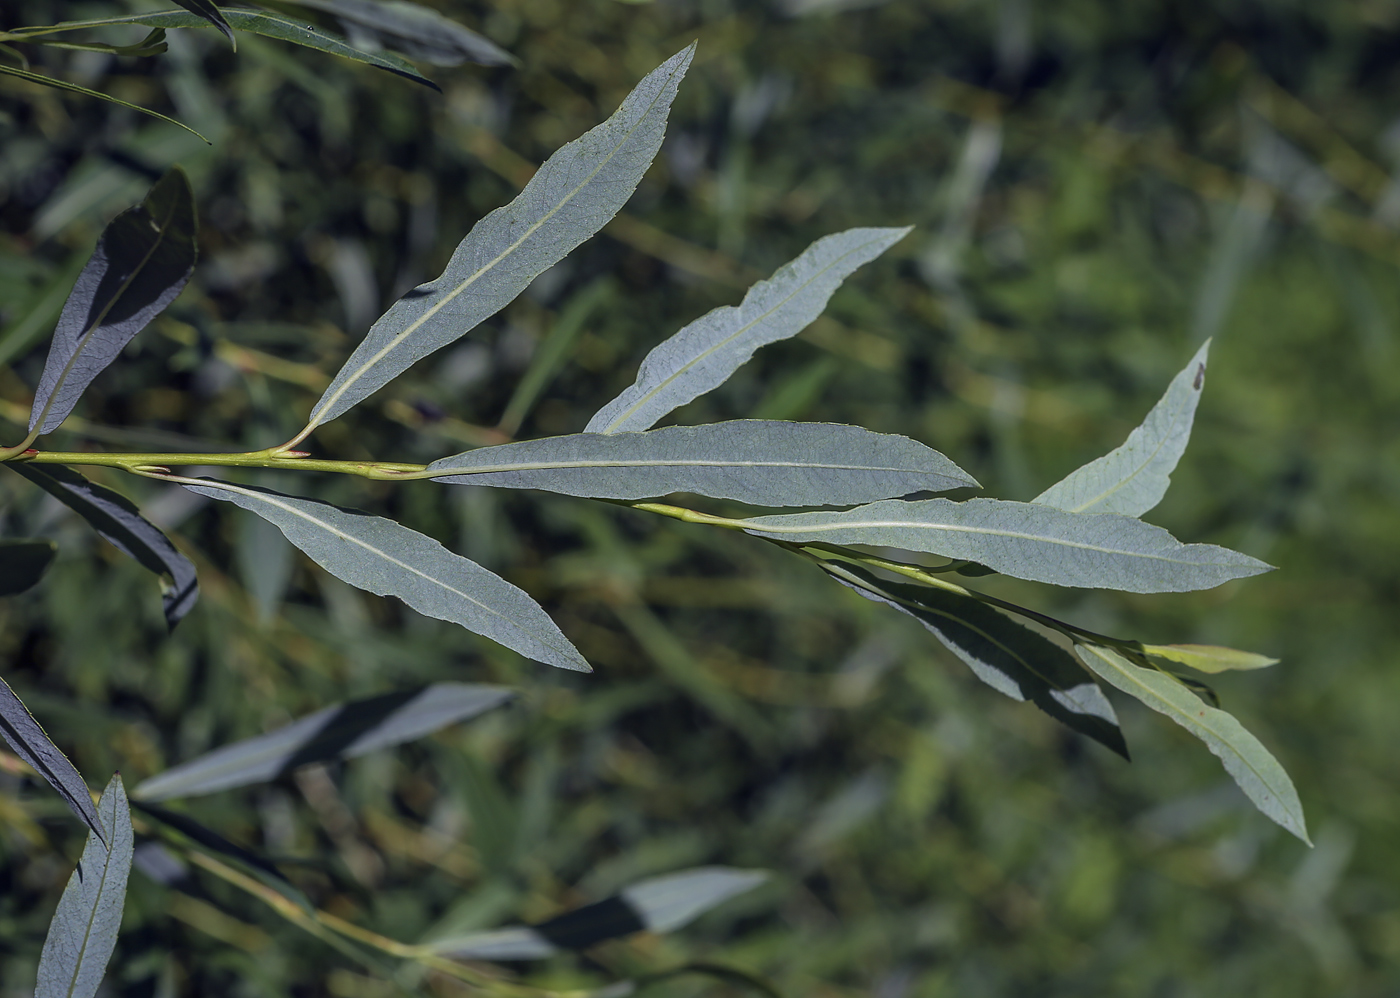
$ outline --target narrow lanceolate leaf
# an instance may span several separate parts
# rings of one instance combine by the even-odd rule
[[[106,840],[107,834],[86,784],[74,766],[54,743],[5,681],[0,678],[0,734],[18,756],[22,759],[55,789],[79,818],[101,839]]]
[[[169,577],[169,583],[164,583],[163,605],[166,623],[171,629],[194,607],[199,595],[195,566],[191,561],[179,552],[161,531],[141,516],[138,510],[125,496],[90,481],[71,469],[60,465],[38,465],[12,460],[6,466],[45,490],[86,519],[103,538],[158,576]]]
[[[378,595],[395,596],[423,614],[456,623],[537,661],[576,671],[592,671],[584,659],[535,601],[521,590],[473,562],[451,552],[436,541],[388,519],[312,500],[219,481],[176,479],[192,492],[233,503],[276,524],[292,543],[330,573],[352,585]]]
[[[646,430],[668,413],[722,384],[763,345],[794,336],[820,315],[833,293],[855,269],[876,257],[905,236],[911,228],[857,228],[823,237],[765,281],[751,287],[740,305],[716,308],[655,347],[642,362],[635,383],[597,412],[586,427],[587,432],[605,433]]]
[[[271,732],[228,745],[144,781],[131,794],[137,800],[155,801],[201,794],[271,780],[302,765],[354,757],[420,737],[498,706],[515,695],[504,687],[443,682],[422,688],[331,706]]]
[[[645,931],[664,933],[677,930],[728,899],[755,888],[769,877],[766,871],[706,867],[638,881],[608,899],[564,913],[546,922],[443,939],[429,944],[433,952],[464,958],[494,960],[523,960],[544,958],[562,950],[583,950],[604,941]]]
[[[27,590],[38,583],[56,554],[57,547],[51,540],[0,540],[0,596],[11,596]]]
[[[1127,746],[1111,703],[1083,668],[1066,650],[993,608],[968,597],[936,588],[883,581],[858,567],[825,562],[822,567],[838,581],[871,600],[884,603],[919,620],[947,648],[968,665],[981,680],[1016,701],[1030,701],[1051,717],[1128,758]]]
[[[634,499],[684,492],[769,506],[848,505],[925,490],[939,492],[978,484],[945,456],[911,439],[840,424],[743,420],[615,434],[584,433],[481,448],[436,461],[427,469],[449,483],[537,489],[584,497]]]
[[[176,166],[157,182],[141,205],[123,211],[105,229],[63,308],[35,397],[29,429],[44,434],[56,429],[73,409],[86,386],[116,358],[125,345],[180,293],[192,272],[196,257],[196,221],[193,194],[185,173]]]
[[[67,82],[60,79],[6,65],[0,63],[0,73],[22,79],[29,82],[110,102],[175,125],[193,134],[208,144],[208,139],[193,129],[174,119],[154,111],[98,91]]]
[[[201,18],[220,30],[227,38],[234,49],[237,47],[232,28],[217,6],[209,0],[173,0],[176,4]]]
[[[1204,383],[1209,345],[1208,340],[1175,379],[1150,413],[1119,448],[1081,467],[1032,501],[1074,512],[1111,513],[1139,516],[1156,506],[1169,487],[1171,474],[1187,446]]]
[[[1183,664],[1202,672],[1213,674],[1228,671],[1243,671],[1264,668],[1277,664],[1279,660],[1259,654],[1219,646],[1188,644],[1162,645],[1143,645],[1142,650],[1151,657],[1175,664]]]
[[[384,47],[396,49],[411,58],[441,66],[455,66],[467,62],[493,66],[514,65],[515,58],[486,38],[431,9],[405,0],[290,0],[295,3],[335,15],[354,44],[371,51]]]
[[[596,232],[624,206],[661,146],[670,105],[695,50],[691,45],[644,78],[610,119],[558,150],[544,164],[513,202],[483,217],[460,244],[441,277],[410,292],[376,322],[311,412],[306,431],[339,415],[427,355],[452,342],[512,301],[539,275]]]
[[[1105,681],[1168,717],[1203,741],[1213,754],[1220,758],[1226,770],[1260,811],[1291,833],[1310,844],[1301,805],[1291,780],[1276,759],[1231,715],[1206,704],[1174,678],[1157,670],[1140,667],[1112,649],[1087,644],[1076,647],[1080,658]]]
[[[1114,589],[1144,593],[1200,590],[1270,570],[1271,566],[1243,554],[1213,545],[1182,544],[1163,529],[1130,517],[1111,514],[1073,514],[1043,505],[984,499],[955,502],[944,499],[913,501],[888,500],[844,511],[773,515],[747,519],[745,529],[753,534],[799,544],[816,543],[852,544],[890,547],[972,561],[1009,576],[1063,586]]]
[[[96,806],[111,834],[107,842],[91,834],[81,858],[60,899],[41,954],[34,998],[91,998],[98,992],[119,931],[134,847],[134,837],[127,801],[119,774],[114,776]]]
[[[437,85],[420,74],[411,63],[393,53],[372,53],[352,46],[345,40],[298,19],[273,11],[226,8],[220,12],[232,28],[287,42],[380,68],[436,89]],[[156,11],[142,14],[18,30],[12,33],[37,40],[40,36],[83,28],[100,27],[118,24],[136,24],[164,29],[209,27],[211,23],[197,15],[178,11]]]

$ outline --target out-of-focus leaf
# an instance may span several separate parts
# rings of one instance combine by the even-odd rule
[[[41,954],[35,998],[91,998],[97,993],[113,951],[121,921],[135,840],[128,806],[119,773],[113,777],[96,806],[111,834],[108,840],[90,834],[82,856],[59,901]]]
[[[403,0],[289,0],[294,3],[333,14],[340,22],[353,45],[373,52],[382,47],[396,49],[410,58],[440,66],[454,66],[469,62],[490,66],[516,65],[518,61],[512,55],[479,34],[470,30],[430,8]]]
[[[411,740],[492,709],[510,699],[515,693],[503,687],[443,682],[426,687],[327,707],[279,729],[223,747],[144,781],[131,793],[136,800],[153,801],[203,794],[273,779],[302,765],[356,756]]]
[[[280,530],[264,519],[255,515],[249,515],[241,518],[238,528],[235,556],[240,575],[256,609],[259,622],[264,625],[275,618],[291,579],[293,568],[293,549]]]
[[[159,577],[169,575],[171,582],[164,588],[163,605],[167,625],[172,629],[193,607],[198,600],[199,592],[195,568],[192,562],[178,551],[164,534],[141,516],[138,509],[125,496],[90,481],[71,469],[61,465],[37,465],[20,461],[9,461],[4,465],[42,488],[86,519],[103,538]]]
[[[641,81],[610,119],[553,153],[512,203],[483,217],[459,245],[442,276],[401,298],[375,323],[313,409],[303,434],[339,415],[427,355],[457,339],[513,300],[538,276],[595,233],[624,206],[660,148],[671,103],[695,50],[693,45],[669,59]]]
[[[52,541],[44,540],[0,540],[0,596],[11,596],[27,590],[38,583],[56,555],[57,547]]]
[[[925,490],[939,492],[978,484],[944,455],[912,439],[840,424],[741,420],[613,434],[585,433],[481,448],[434,462],[428,468],[449,483],[538,489],[586,497],[636,499],[685,492],[767,506],[847,505]]]
[[[20,315],[0,333],[0,363],[8,364],[22,355],[41,339],[49,326],[58,316],[75,280],[86,262],[80,253],[74,253],[59,267],[29,302],[27,310]]]
[[[66,82],[55,78],[0,64],[0,73],[11,75],[30,82],[114,103],[173,124],[197,136],[204,142],[210,142],[203,135],[178,121],[159,113],[97,91]]]
[[[981,680],[1016,701],[1031,701],[1040,709],[1073,730],[1092,738],[1126,758],[1130,756],[1112,704],[1069,652],[993,608],[968,597],[935,588],[880,580],[855,565],[822,563],[832,577],[867,598],[886,604],[919,620],[941,643],[966,663]]]
[[[232,28],[299,45],[383,69],[437,90],[436,84],[420,74],[412,64],[394,54],[367,52],[304,21],[274,11],[222,8],[221,13]],[[195,14],[176,11],[159,11],[121,17],[62,23],[50,26],[17,29],[6,34],[18,40],[37,41],[43,36],[62,32],[124,24],[136,24],[166,29],[211,27],[210,22]]]
[[[230,25],[216,5],[209,0],[172,0],[179,6],[205,20],[218,29],[226,36],[235,51],[237,47],[236,40]]]
[[[1203,741],[1213,754],[1220,758],[1226,770],[1261,812],[1303,841],[1310,843],[1301,804],[1291,780],[1276,759],[1231,715],[1206,704],[1174,678],[1162,672],[1137,666],[1112,649],[1094,645],[1077,645],[1078,656],[1104,680],[1158,712],[1167,716]]]
[[[47,433],[57,429],[76,404],[84,389],[112,362],[131,339],[178,296],[192,273],[196,257],[196,220],[193,193],[185,173],[177,167],[164,174],[141,204],[119,214],[105,229],[63,308],[34,400],[30,423],[30,432]]]
[[[704,962],[693,962],[669,970],[647,975],[635,980],[637,987],[642,987],[680,976],[691,974],[711,977],[728,984],[742,986],[757,992],[767,998],[782,998],[782,995],[772,983],[756,975],[741,969],[724,965]]]
[[[1259,654],[1219,646],[1190,644],[1174,644],[1165,646],[1155,645],[1143,645],[1143,651],[1151,657],[1189,666],[1199,671],[1212,674],[1228,671],[1240,671],[1260,669],[1277,664],[1279,660]]]
[[[0,734],[16,754],[51,785],[80,819],[103,841],[110,841],[86,784],[74,766],[51,740],[23,703],[4,680],[0,678]]]
[[[176,479],[192,492],[239,505],[276,524],[292,543],[337,578],[372,593],[396,597],[425,615],[453,622],[535,660],[575,671],[592,671],[584,659],[543,610],[527,593],[467,559],[451,552],[436,541],[388,519],[307,499],[220,481]]]
[[[179,841],[181,837],[245,871],[292,901],[308,913],[313,909],[312,904],[303,892],[288,880],[284,874],[269,860],[238,845],[189,816],[134,798],[131,805],[178,834],[172,841]]]
[[[823,543],[885,546],[978,562],[1008,576],[1063,586],[1116,589],[1139,593],[1193,591],[1271,570],[1271,566],[1246,555],[1213,545],[1181,543],[1161,528],[1130,517],[1113,514],[1075,514],[1042,505],[978,498],[963,502],[931,499],[911,502],[888,500],[844,511],[771,515],[747,519],[745,529],[753,534],[798,544]]]
[[[543,958],[561,950],[582,950],[604,941],[644,931],[663,933],[674,931],[733,897],[751,890],[767,879],[768,872],[717,867],[706,867],[638,881],[608,899],[570,911],[532,927],[514,927],[444,939],[427,944],[436,953],[463,958],[497,960],[522,960]]]
[[[1079,468],[1032,501],[1073,512],[1110,513],[1139,516],[1157,506],[1169,486],[1171,474],[1187,446],[1204,383],[1209,345],[1208,340],[1174,380],[1140,426],[1133,430],[1125,442],[1115,450]]]
[[[647,430],[668,413],[722,384],[762,346],[796,335],[820,315],[835,290],[859,266],[874,259],[907,234],[911,228],[855,228],[821,238],[768,279],[751,287],[739,306],[725,306],[712,310],[655,347],[642,362],[635,383],[597,412],[586,426],[587,432],[604,433]]]

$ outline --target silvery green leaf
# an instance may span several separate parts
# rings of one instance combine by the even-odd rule
[[[108,841],[90,834],[84,852],[60,899],[41,953],[35,998],[91,998],[96,995],[115,945],[124,906],[125,893],[135,842],[126,798],[119,773],[113,777],[96,806],[111,834]]]
[[[38,583],[56,555],[57,549],[55,544],[48,540],[25,539],[21,540],[0,540],[0,596],[14,595],[27,590]]]
[[[1169,486],[1171,474],[1187,446],[1205,378],[1209,341],[1205,342],[1143,421],[1119,448],[1083,466],[1041,494],[1032,501],[1073,512],[1110,513],[1139,516],[1157,506]]]
[[[906,437],[880,433],[842,424],[740,420],[615,434],[584,433],[481,448],[434,462],[428,468],[449,483],[537,489],[585,497],[635,499],[685,492],[767,506],[847,505],[925,490],[939,492],[978,484],[941,453]]]
[[[27,708],[4,680],[0,677],[0,735],[22,759],[55,789],[73,811],[99,839],[106,840],[107,832],[92,801],[87,785],[66,755],[55,745]]]
[[[439,542],[385,518],[304,498],[208,479],[179,481],[192,492],[233,503],[270,521],[279,527],[291,542],[327,571],[351,585],[379,595],[394,596],[425,615],[454,622],[537,661],[576,671],[591,671],[589,665],[538,604],[523,591],[471,561],[447,550]]]
[[[619,894],[637,913],[647,930],[657,933],[667,933],[682,927],[701,915],[731,898],[753,889],[768,879],[769,873],[761,870],[742,870],[724,867],[704,867],[639,881],[622,890]]]
[[[1127,747],[1112,704],[1081,666],[1066,650],[993,608],[971,598],[940,589],[880,580],[857,566],[825,562],[822,566],[833,578],[867,598],[893,607],[919,620],[947,648],[968,665],[981,680],[1016,701],[1030,701],[1053,718],[1129,759]]]
[[[300,5],[333,14],[341,23],[352,43],[361,48],[371,51],[386,47],[398,50],[410,58],[441,66],[456,66],[468,61],[487,66],[514,65],[516,59],[489,40],[428,7],[402,0],[290,0]]]
[[[123,211],[106,227],[88,264],[83,268],[61,314],[35,396],[29,430],[47,434],[57,428],[71,412],[85,388],[153,318],[177,297],[194,269],[196,224],[193,194],[184,172],[175,166],[154,185],[141,205]]]
[[[330,706],[273,731],[228,745],[144,781],[131,793],[136,800],[151,801],[196,795],[271,780],[302,765],[354,757],[412,740],[494,708],[515,695],[505,687],[443,682],[419,689],[403,691],[362,700]]]
[[[169,576],[171,581],[164,585],[162,600],[166,623],[171,629],[194,607],[199,595],[196,570],[192,562],[178,551],[164,533],[141,516],[137,507],[121,494],[90,481],[72,469],[61,465],[38,465],[21,461],[9,461],[4,465],[42,488],[83,517],[108,542],[158,576]]]
[[[602,433],[646,430],[671,411],[722,384],[762,346],[796,335],[820,315],[831,296],[849,274],[903,238],[911,228],[856,228],[823,237],[768,279],[751,287],[739,306],[725,306],[712,310],[654,348],[642,362],[635,383],[596,413],[586,427],[587,432]]]
[[[1300,801],[1290,778],[1275,758],[1231,715],[1206,704],[1174,678],[1160,671],[1138,666],[1110,648],[1085,644],[1076,648],[1081,659],[1105,681],[1174,721],[1203,741],[1213,754],[1220,758],[1226,770],[1261,812],[1300,839],[1310,844]]]
[[[1064,586],[1116,589],[1134,592],[1178,592],[1205,589],[1270,570],[1271,566],[1241,553],[1207,544],[1182,544],[1163,529],[1123,515],[1069,513],[1044,505],[978,498],[962,502],[939,499],[915,501],[887,500],[843,511],[771,515],[747,519],[745,529],[752,534],[798,544],[820,543],[868,545],[897,548],[975,562],[1012,577]]]
[[[442,276],[401,298],[375,323],[313,409],[305,431],[338,416],[427,355],[452,342],[511,302],[539,275],[604,226],[626,203],[661,146],[670,105],[695,50],[693,45],[668,60],[641,81],[610,119],[555,152],[513,201],[482,218],[457,248]]]
[[[677,930],[728,899],[755,888],[769,877],[767,871],[704,867],[639,881],[603,901],[577,908],[533,926],[519,926],[441,939],[428,944],[433,952],[462,958],[497,960],[542,959],[562,950],[583,950],[604,941],[646,931],[665,933]]]

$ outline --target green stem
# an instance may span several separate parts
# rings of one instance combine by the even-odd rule
[[[377,480],[411,480],[431,477],[425,465],[367,461],[341,461],[313,459],[301,452],[265,450],[239,453],[120,453],[29,451],[15,454],[13,459],[38,464],[82,465],[112,467],[131,472],[142,472],[158,468],[201,466],[288,469],[346,474]],[[0,452],[0,461],[9,459],[10,450]]]

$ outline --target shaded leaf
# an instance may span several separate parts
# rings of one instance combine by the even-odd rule
[[[193,607],[198,600],[199,592],[195,568],[192,562],[178,551],[161,531],[142,517],[134,504],[121,494],[90,481],[68,467],[57,465],[37,465],[22,461],[10,461],[6,466],[48,492],[87,520],[103,538],[152,572],[171,579],[163,593],[163,607],[167,625],[172,629]]]
[[[538,489],[578,496],[635,499],[686,492],[762,505],[845,505],[921,491],[945,491],[978,483],[939,452],[908,438],[841,424],[740,420],[693,426],[678,426],[642,432],[610,434],[584,433],[481,448],[434,462],[428,468],[449,483]]]
[[[11,596],[27,590],[38,583],[56,555],[57,547],[51,540],[0,540],[0,596]]]
[[[129,809],[119,773],[113,777],[96,806],[110,832],[109,842],[90,834],[82,856],[61,897],[41,953],[35,998],[91,998],[97,993],[115,945],[124,906],[125,892],[133,855],[134,839]]]
[[[1188,443],[1196,410],[1202,393],[1210,344],[1208,340],[1175,379],[1148,415],[1119,448],[1078,469],[1032,501],[1074,512],[1111,513],[1139,516],[1157,506],[1170,484],[1170,477]]]
[[[722,384],[763,345],[794,336],[820,315],[834,292],[853,270],[875,258],[906,235],[911,228],[855,228],[821,238],[768,279],[751,287],[739,306],[725,306],[712,310],[655,347],[642,362],[635,383],[596,413],[586,427],[587,432],[604,433],[647,430],[669,412]]]
[[[1117,589],[1139,593],[1193,591],[1270,570],[1271,566],[1243,554],[1213,545],[1182,544],[1163,529],[1134,518],[1112,514],[1076,514],[1041,505],[988,499],[953,502],[942,498],[910,502],[888,500],[844,511],[772,515],[747,519],[745,528],[749,533],[797,544],[818,543],[874,545],[934,554],[958,560],[975,561],[1007,576],[1064,586]]]
[[[300,5],[329,13],[338,18],[352,44],[368,51],[377,51],[381,46],[398,50],[410,58],[440,66],[454,66],[469,62],[490,66],[516,65],[518,60],[494,43],[430,8],[403,0],[289,0]]]
[[[232,28],[217,6],[209,0],[172,0],[179,6],[205,20],[218,29],[226,36],[236,52],[237,45]]]
[[[93,379],[114,360],[130,340],[179,295],[192,272],[196,257],[196,220],[193,194],[185,173],[177,167],[167,172],[152,188],[142,204],[121,212],[105,229],[89,262],[82,270],[60,316],[34,401],[29,428],[31,432],[48,433],[59,427]]]
[[[1173,720],[1204,742],[1211,752],[1221,759],[1226,770],[1260,811],[1303,841],[1310,843],[1300,802],[1291,780],[1276,759],[1231,715],[1206,704],[1174,678],[1162,672],[1136,665],[1114,650],[1100,646],[1084,644],[1076,647],[1080,658],[1105,681]]]
[[[394,54],[367,52],[302,20],[272,11],[224,8],[220,11],[232,28],[299,45],[388,71],[437,90],[437,85],[419,73],[411,63]],[[6,34],[17,39],[37,41],[40,37],[56,33],[122,24],[136,24],[166,29],[211,27],[210,23],[197,15],[178,11],[160,11],[121,17],[62,23],[50,26],[16,29]]]
[[[1259,654],[1218,646],[1190,644],[1174,644],[1165,646],[1155,645],[1143,645],[1143,651],[1151,657],[1189,666],[1199,671],[1213,674],[1228,671],[1240,671],[1260,669],[1277,664],[1279,660]]]
[[[107,835],[86,783],[68,758],[57,747],[6,682],[0,678],[0,734],[17,755],[53,787],[73,811],[95,834],[97,838],[107,841]]]
[[[38,37],[28,40],[35,44],[44,45],[55,48],[103,52],[129,57],[149,57],[162,54],[168,50],[164,29],[155,28],[140,43],[124,46],[99,43],[78,43],[54,40],[46,37]]]
[[[452,342],[511,302],[539,275],[596,232],[624,206],[660,147],[671,102],[695,51],[692,45],[667,61],[641,81],[610,119],[553,153],[513,202],[483,217],[459,245],[443,274],[435,281],[419,286],[392,306],[370,330],[313,409],[303,433],[339,415],[427,355]]]
[[[227,745],[144,781],[131,793],[136,800],[153,801],[201,794],[271,780],[302,765],[354,757],[414,739],[496,707],[515,695],[505,687],[442,682],[417,690],[404,691],[353,702],[333,705],[268,733]]]
[[[209,140],[193,129],[176,120],[159,113],[97,91],[70,83],[59,79],[0,64],[0,73],[13,76],[34,83],[95,98],[122,106],[170,123],[192,133],[208,144]]]
[[[767,871],[741,870],[722,867],[704,867],[636,882],[608,899],[570,911],[532,927],[513,927],[443,939],[427,944],[433,952],[463,958],[494,960],[523,960],[544,958],[562,950],[582,950],[604,941],[646,931],[664,933],[676,930],[733,897],[753,889],[769,877]]]
[[[1107,697],[1069,652],[997,610],[974,599],[941,589],[880,580],[857,566],[823,563],[823,568],[837,580],[867,598],[888,605],[919,620],[950,651],[967,664],[982,681],[1015,700],[1030,701],[1053,718],[1129,759],[1129,753],[1116,715]]]
[[[523,591],[471,561],[447,550],[440,543],[393,521],[370,514],[258,488],[205,479],[176,479],[192,492],[233,503],[269,520],[281,529],[289,541],[327,571],[346,582],[377,595],[394,596],[425,615],[451,621],[537,661],[576,671],[592,671],[583,658],[538,604]]]

